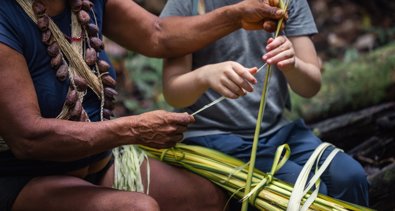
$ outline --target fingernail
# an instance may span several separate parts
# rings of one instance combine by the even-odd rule
[[[276,11],[276,15],[281,16],[283,16],[285,13],[285,11],[281,9],[280,9]]]

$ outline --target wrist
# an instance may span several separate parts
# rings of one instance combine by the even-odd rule
[[[299,70],[300,65],[300,61],[296,56],[294,59],[294,62],[287,65],[285,65],[281,67],[278,68],[285,74],[289,73],[293,73]]]
[[[196,75],[196,82],[200,88],[203,92],[207,90],[210,86],[209,78],[210,76],[209,70],[210,72],[210,66],[212,65],[206,65],[202,67],[196,70],[195,69]]]
[[[222,11],[226,21],[231,24],[232,24],[232,26],[235,30],[238,29],[242,28],[242,9],[241,11],[240,6],[238,6],[240,3],[236,4],[230,5],[220,8],[224,11]]]
[[[299,70],[301,65],[301,61],[302,62],[299,58],[295,57],[295,62],[294,60],[293,68],[291,69],[295,70]]]
[[[113,128],[114,132],[116,132],[119,141],[122,142],[122,145],[137,144],[139,144],[137,139],[135,138],[138,137],[138,131],[134,128],[138,128],[138,125],[140,121],[138,120],[138,116],[128,116],[126,117],[121,117],[114,120],[110,120],[115,123],[115,128]]]

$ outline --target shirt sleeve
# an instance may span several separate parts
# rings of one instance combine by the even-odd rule
[[[20,53],[23,54],[23,48],[21,42],[19,37],[18,39],[17,33],[10,20],[13,17],[7,17],[5,13],[0,13],[0,43],[4,44],[15,50]]]
[[[175,16],[190,16],[192,15],[193,5],[193,1],[195,0],[168,0],[164,8],[161,13],[160,17]]]
[[[312,14],[309,6],[306,0],[291,0],[290,6],[288,10],[289,14],[289,18],[286,23],[285,28],[285,34],[288,36],[301,36],[305,35],[309,36],[318,33],[318,31]]]

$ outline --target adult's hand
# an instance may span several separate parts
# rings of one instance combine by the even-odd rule
[[[185,132],[187,128],[187,125],[192,123],[196,120],[190,115],[185,113],[175,113],[159,110],[157,111],[148,112],[137,116],[134,116],[131,129],[130,129],[134,136],[137,143],[143,145],[155,148],[168,148],[174,146],[178,142],[182,140],[183,136],[183,132]]]
[[[273,27],[266,27],[267,24],[263,23],[268,22],[272,23],[274,20],[278,20],[286,16],[286,12],[278,7],[280,1],[276,0],[245,0],[233,6],[240,10],[240,15],[241,27],[248,30],[254,30],[261,29],[264,25],[264,29],[270,32],[274,31]]]

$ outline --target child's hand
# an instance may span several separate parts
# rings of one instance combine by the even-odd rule
[[[257,81],[253,74],[257,73],[257,68],[247,68],[236,62],[229,61],[211,65],[207,65],[202,72],[205,81],[209,88],[214,90],[224,96],[228,98],[237,98],[240,96],[244,96],[248,92],[252,92],[253,90],[252,84],[255,84]]]
[[[291,70],[295,68],[295,52],[292,43],[284,36],[280,36],[276,38],[275,39],[271,38],[268,39],[266,48],[267,52],[263,57],[263,61],[264,59],[268,64],[275,65],[281,70],[284,71]]]

